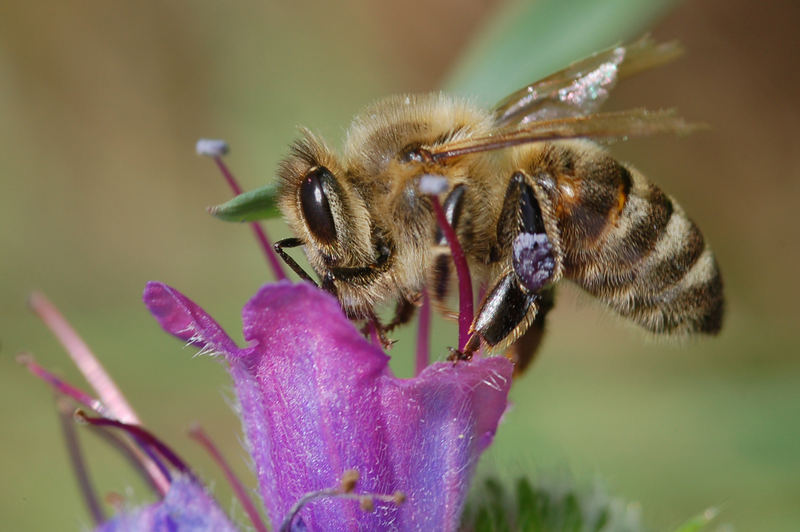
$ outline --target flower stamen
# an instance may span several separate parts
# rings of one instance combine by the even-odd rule
[[[442,230],[450,248],[458,279],[459,289],[459,315],[458,319],[459,329],[458,345],[460,352],[464,350],[470,337],[470,327],[472,323],[474,313],[472,284],[469,270],[465,255],[453,228],[447,219],[443,208],[436,194],[429,195],[437,222]]]
[[[212,158],[235,195],[243,194],[243,190],[234,176],[222,159],[223,156],[229,152],[229,146],[224,140],[200,139],[196,145],[196,150],[198,154],[208,156]],[[282,280],[287,278],[286,274],[265,231],[258,221],[249,223],[267,258],[276,280]]]
[[[353,492],[359,479],[359,473],[355,470],[346,470],[343,474],[339,486],[310,492],[301,497],[290,510],[280,527],[278,532],[287,532],[291,530],[292,523],[301,509],[311,502],[323,498],[334,498],[358,501],[360,509],[365,512],[372,512],[376,501],[399,505],[404,503],[406,498],[403,492],[397,491],[390,495],[369,493],[363,494],[357,494]]]
[[[360,476],[357,470],[351,469],[344,472],[341,479],[340,488],[343,493],[352,493],[360,477]]]
[[[161,441],[154,435],[140,426],[126,423],[105,417],[92,417],[88,415],[83,411],[79,409],[74,414],[75,419],[79,422],[84,422],[94,426],[101,426],[112,427],[120,429],[127,433],[132,437],[156,452],[169,462],[174,468],[194,481],[197,481],[196,477],[188,466],[171,448]]]
[[[34,376],[40,379],[49,385],[59,394],[67,397],[99,414],[106,416],[110,415],[107,408],[103,405],[101,401],[91,396],[82,390],[64,381],[38,364],[31,353],[23,352],[16,357],[16,361],[27,368]]]
[[[254,527],[259,532],[268,532],[267,528],[261,519],[259,512],[249,496],[245,487],[233,471],[217,447],[202,428],[198,424],[189,429],[189,435],[201,445],[211,456],[223,472]]]
[[[160,472],[163,478],[168,479],[170,475],[168,467],[152,449],[136,438],[130,440],[120,435],[100,427],[92,427],[98,436],[105,440],[106,443],[118,451],[127,461],[136,472],[141,475],[145,483],[152,487],[157,494],[161,494],[156,484],[146,468],[145,464],[150,462],[154,463]],[[74,406],[70,414],[74,424]]]
[[[128,423],[140,423],[138,416],[127,401],[119,388],[93,353],[88,346],[53,304],[42,293],[34,292],[29,299],[29,305],[60,342],[88,382],[111,413],[117,418]]]
[[[429,296],[426,289],[422,289],[422,300],[418,322],[415,370],[415,376],[418,376],[430,363],[430,336],[431,306]]]
[[[86,407],[99,414],[107,417],[111,415],[108,410],[101,402],[84,391],[64,381],[38,364],[31,353],[22,353],[17,356],[17,362],[25,366],[33,375],[52,387],[59,396],[59,406],[69,404],[69,415],[71,424],[74,403],[65,401],[68,399]],[[134,440],[138,447],[131,442],[118,439],[109,433],[103,431],[102,435],[129,460],[136,470],[143,475],[145,481],[154,488],[157,493],[161,493],[160,489],[156,482],[147,469],[147,463],[153,463],[162,474],[162,478],[168,478],[168,471],[158,458],[151,453],[149,448]],[[71,434],[64,430],[64,434],[69,454],[73,456],[73,443]],[[82,485],[81,473],[76,470],[76,475]]]
[[[56,307],[42,293],[34,292],[29,299],[29,305],[56,337],[65,349],[86,380],[99,396],[99,400],[113,417],[132,424],[140,424],[139,418],[124,396],[119,388],[87,345]],[[142,454],[138,449],[132,448],[142,466],[147,472],[153,484],[162,496],[168,492],[170,482],[157,462],[150,457]]]
[[[65,440],[71,464],[83,499],[95,525],[96,526],[105,521],[106,517],[103,511],[101,503],[92,484],[84,458],[77,437],[72,417],[73,407],[68,398],[60,395],[56,400],[56,404],[63,436]]]

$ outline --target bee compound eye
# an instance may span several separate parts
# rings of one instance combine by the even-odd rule
[[[305,176],[299,190],[299,196],[302,212],[308,227],[313,236],[324,243],[331,243],[335,241],[337,235],[334,221],[326,191],[326,184],[332,184],[335,178],[327,168],[319,166],[314,168]]]

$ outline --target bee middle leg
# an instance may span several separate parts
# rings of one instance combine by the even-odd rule
[[[382,347],[386,350],[390,349],[396,341],[388,338],[389,333],[399,326],[409,322],[413,317],[416,310],[416,306],[414,302],[404,297],[397,301],[394,316],[390,322],[386,324],[382,323],[376,314],[372,313],[361,330],[362,334],[369,337],[370,329],[374,327],[375,332],[380,340]]]
[[[394,345],[395,341],[390,339],[387,335],[388,329],[386,325],[382,324],[378,316],[373,313],[366,321],[366,322],[360,331],[368,340],[372,334],[375,334],[380,345],[386,352]]]
[[[479,347],[481,339],[492,347],[503,347],[514,343],[509,355],[517,365],[516,371],[520,372],[530,363],[542,337],[545,316],[553,304],[552,282],[556,280],[558,268],[554,251],[546,230],[541,208],[534,187],[523,172],[515,172],[509,183],[497,227],[497,245],[492,259],[507,265],[506,271],[490,290],[482,303],[471,328],[473,335],[464,351],[464,356],[468,357]]]
[[[386,332],[390,332],[397,327],[408,323],[414,316],[417,307],[414,301],[412,301],[402,296],[397,302],[397,303],[392,320],[383,327]],[[418,296],[415,300],[416,301],[420,300]]]

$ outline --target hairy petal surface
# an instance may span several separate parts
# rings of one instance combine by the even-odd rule
[[[328,498],[314,500],[300,511],[301,520],[311,530],[376,529],[380,528],[449,530],[456,529],[477,458],[491,441],[505,409],[513,365],[505,358],[488,358],[466,363],[435,363],[413,379],[394,378],[388,367],[388,356],[364,339],[342,313],[336,299],[308,285],[283,282],[263,287],[243,309],[243,332],[249,346],[240,350],[207,314],[177,291],[159,283],[148,283],[144,301],[167,332],[225,356],[235,384],[242,420],[267,511],[273,523],[280,524],[291,507],[306,493],[337,486],[344,471],[354,468],[361,475],[356,492],[390,494],[401,490],[407,497],[403,505],[378,502],[371,514],[360,511],[357,501]]]

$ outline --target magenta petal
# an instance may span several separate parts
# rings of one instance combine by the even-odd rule
[[[387,429],[391,437],[388,443],[396,477],[406,483],[407,502],[400,510],[400,520],[407,529],[450,530],[457,527],[474,468],[481,453],[492,441],[500,418],[506,409],[508,391],[511,381],[512,365],[506,358],[481,358],[471,363],[454,364],[447,362],[436,363],[424,370],[418,377],[408,380],[391,379],[383,385],[382,403]],[[405,489],[399,482],[395,489]]]
[[[214,351],[229,353],[235,352],[238,348],[214,319],[209,316],[205,311],[178,291],[162,283],[156,282],[148,282],[143,295],[143,299],[150,312],[157,320],[164,330],[184,341]]]
[[[95,532],[150,532],[154,531],[195,532],[233,532],[237,531],[211,496],[207,494],[203,487],[186,477],[177,477],[171,484],[169,490],[162,501],[143,507],[121,513],[98,527]]]
[[[487,358],[468,363],[438,363],[427,368],[416,379],[396,379],[387,368],[388,356],[365,340],[341,312],[337,300],[309,285],[282,282],[263,287],[243,309],[244,335],[251,346],[240,350],[220,346],[233,344],[210,317],[178,292],[151,282],[144,299],[166,330],[187,341],[185,330],[191,331],[196,343],[215,346],[226,355],[234,382],[250,451],[257,470],[262,497],[273,525],[281,523],[293,505],[308,492],[336,487],[346,469],[356,469],[361,476],[355,492],[390,494],[400,490],[407,496],[404,504],[377,502],[375,512],[363,513],[356,501],[328,498],[314,500],[299,512],[303,523],[311,530],[365,529],[448,530],[456,528],[477,459],[492,439],[506,404],[513,366],[505,358]]]
[[[255,342],[246,355],[230,361],[252,457],[256,464],[263,497],[273,523],[279,523],[298,499],[308,492],[337,486],[344,471],[355,468],[361,475],[360,489],[376,489],[369,477],[385,481],[394,477],[391,463],[377,441],[387,440],[381,418],[379,379],[387,370],[388,357],[366,341],[342,313],[336,300],[307,284],[293,285],[286,282],[264,287],[243,309],[244,337]],[[301,515],[311,530],[317,530],[324,523],[368,523],[369,519],[353,501],[323,500],[311,504]]]

